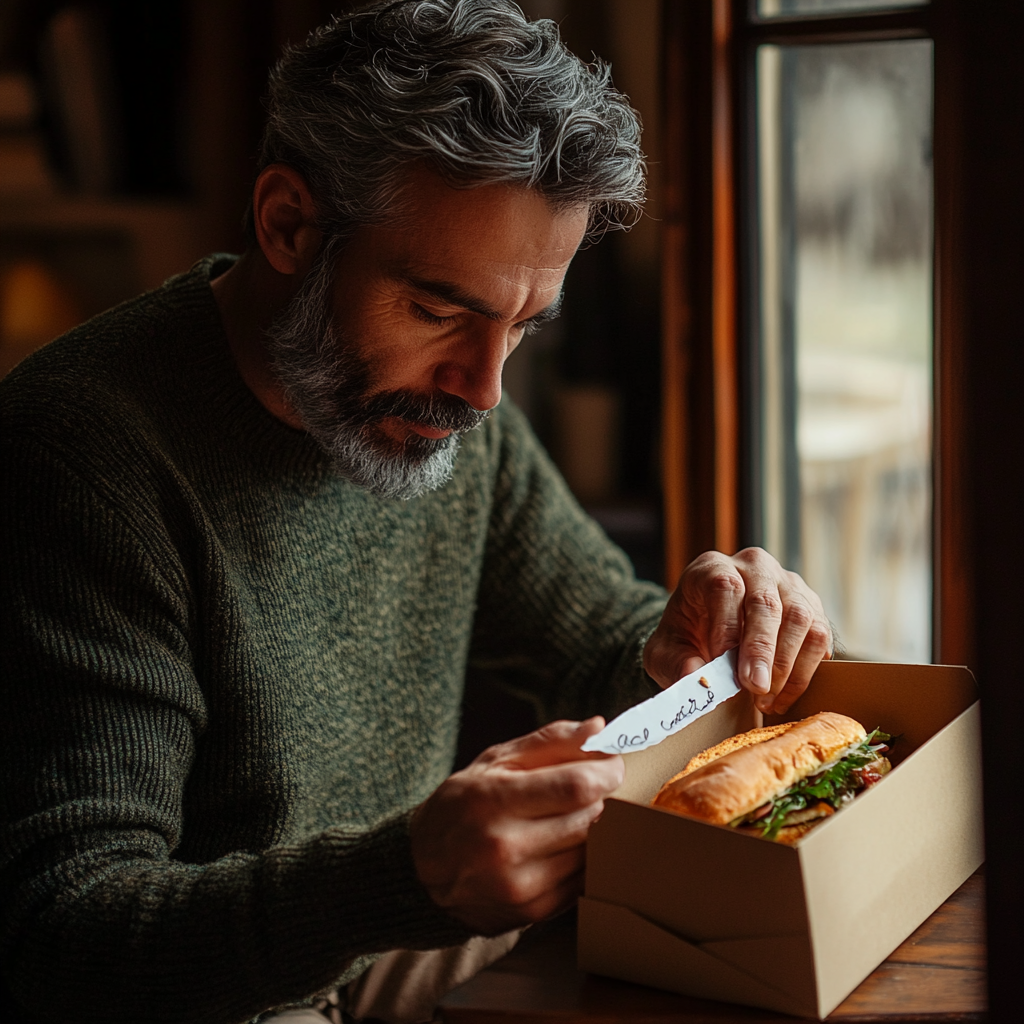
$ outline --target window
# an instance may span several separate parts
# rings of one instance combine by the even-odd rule
[[[760,417],[749,433],[757,458],[754,528],[764,546],[818,590],[852,655],[896,661],[931,660],[932,183],[931,166],[932,43],[928,40],[893,41],[805,46],[762,44],[756,49],[756,228],[760,244],[753,283],[759,338],[749,339]]]
[[[934,155],[949,145],[936,120],[937,19],[933,4],[848,0],[712,0],[698,5],[666,5],[667,167],[664,468],[668,570],[670,576],[703,547],[764,546],[818,590],[852,657],[897,661],[927,661],[966,650],[964,594],[954,571],[962,557],[954,522],[956,484],[942,438],[960,430],[957,401],[944,393],[957,352],[951,325],[935,320],[937,235]]]

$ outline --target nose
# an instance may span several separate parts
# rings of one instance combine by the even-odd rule
[[[494,408],[500,402],[502,367],[511,347],[509,340],[509,329],[499,324],[489,324],[486,328],[459,339],[436,369],[435,383],[443,391],[461,398],[475,409],[483,411]]]

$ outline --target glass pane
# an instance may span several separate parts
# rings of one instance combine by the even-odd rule
[[[852,657],[928,662],[931,654],[931,559],[932,173],[931,169],[932,43],[916,41],[800,47],[762,46],[758,54],[758,152],[761,259],[761,521],[764,545],[791,568],[800,571],[821,596]]]
[[[811,15],[838,12],[856,13],[862,11],[877,11],[883,9],[897,10],[905,8],[925,5],[930,0],[852,0],[758,0],[757,10],[760,17],[765,18],[787,15]]]

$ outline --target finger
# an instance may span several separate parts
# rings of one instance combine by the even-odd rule
[[[523,879],[533,877],[539,872],[551,873],[561,857],[582,864],[590,826],[600,815],[603,805],[599,803],[593,806],[570,814],[529,821],[510,823],[492,830],[483,840],[480,847],[480,863],[488,865],[494,877]]]
[[[782,595],[783,607],[782,620],[778,635],[772,674],[771,695],[773,699],[783,688],[788,680],[807,637],[815,622],[815,612],[802,594],[788,590]]]
[[[515,928],[543,921],[571,908],[583,892],[584,884],[584,872],[581,864],[577,869],[556,883],[541,890],[533,897],[522,902],[499,904],[492,898],[479,900],[475,903],[461,906],[457,910],[457,916],[484,935],[497,935]]]
[[[546,857],[585,845],[591,825],[601,816],[605,801],[599,800],[590,805],[566,813],[535,819],[523,820],[517,823],[517,840],[522,844],[520,848],[530,857]]]
[[[782,602],[777,585],[770,575],[759,573],[746,580],[747,589],[744,604],[744,624],[738,662],[738,675],[740,684],[756,695],[768,695],[771,689],[772,667],[775,659],[777,639],[782,620]]]
[[[535,819],[569,814],[596,804],[618,788],[624,777],[624,765],[620,755],[611,755],[601,761],[582,761],[524,771],[502,771],[501,775],[495,777],[493,788],[503,813],[518,819]]]
[[[505,875],[516,874],[522,878],[539,871],[552,872],[556,864],[572,861],[582,864],[589,828],[602,812],[603,802],[599,801],[592,805],[564,815],[551,816],[543,819],[508,821],[491,830],[485,839],[484,862],[489,862],[497,873]]]
[[[581,722],[560,720],[550,723],[531,733],[491,748],[482,755],[480,760],[513,768],[528,769],[580,760],[599,760],[608,756],[600,753],[585,753],[580,748],[587,739],[605,727],[605,720],[598,715]]]
[[[660,686],[666,687],[738,644],[742,620],[743,579],[731,559],[719,552],[704,552],[686,567],[657,628],[644,647],[644,669]]]
[[[787,680],[775,698],[771,709],[773,713],[784,714],[807,688],[813,675],[822,660],[828,656],[831,643],[831,629],[823,618],[814,622],[807,632],[802,646]]]
[[[521,908],[521,912],[527,919],[529,923],[536,923],[551,918],[575,905],[578,898],[583,894],[585,876],[582,867],[543,894]]]
[[[703,604],[705,611],[703,625],[704,636],[698,639],[694,646],[703,646],[710,660],[718,657],[738,644],[744,627],[746,582],[730,558],[715,552],[708,555],[704,563],[687,581],[685,598]]]
[[[691,656],[684,659],[682,663],[681,670],[676,679],[672,680],[673,683],[708,664],[704,659],[698,656]]]
[[[530,920],[536,920],[553,912],[554,908],[561,905],[570,889],[576,891],[577,880],[582,880],[585,862],[583,849],[579,848],[536,860],[495,880],[493,884],[493,898],[500,904],[516,909]]]

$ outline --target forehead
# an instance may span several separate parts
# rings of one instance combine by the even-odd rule
[[[420,274],[500,278],[543,287],[558,286],[587,229],[588,208],[555,209],[538,191],[500,183],[465,189],[451,188],[437,174],[416,168],[402,194],[398,213],[386,223],[360,229],[376,261]]]

